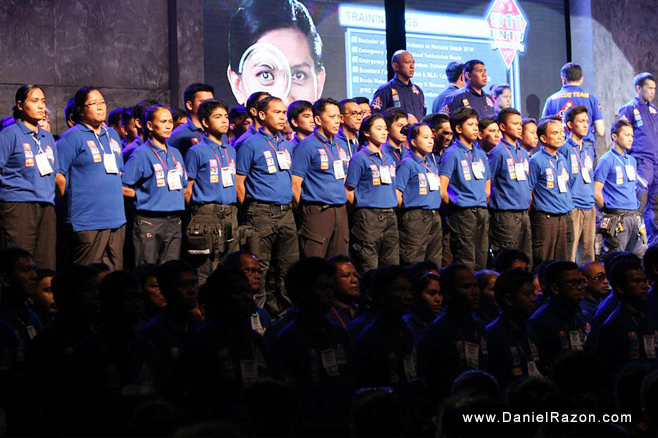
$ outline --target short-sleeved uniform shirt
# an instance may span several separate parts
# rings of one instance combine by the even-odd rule
[[[374,113],[378,113],[390,108],[397,108],[401,109],[407,113],[415,116],[419,121],[426,115],[427,109],[423,91],[416,85],[410,81],[406,85],[396,77],[390,81],[378,88],[374,95],[371,105]]]
[[[440,112],[448,116],[459,108],[466,107],[474,109],[478,114],[479,118],[489,117],[496,118],[496,110],[491,96],[483,91],[478,92],[469,86],[465,86],[451,94],[447,97]]]
[[[439,171],[441,176],[447,176],[450,180],[447,190],[451,203],[461,207],[487,207],[486,183],[491,177],[488,160],[485,151],[473,145],[470,149],[459,141],[457,141],[447,149],[442,158]]]
[[[354,190],[356,208],[395,208],[397,204],[397,196],[395,190],[396,169],[393,159],[386,153],[377,153],[365,147],[351,159],[345,184],[346,187]]]
[[[185,157],[186,171],[189,180],[193,181],[191,202],[197,204],[206,204],[213,203],[223,205],[235,204],[237,200],[235,179],[236,171],[236,150],[228,144],[228,139],[224,134],[221,145],[205,137],[204,141],[193,146],[189,149]]]
[[[594,150],[591,144],[585,141],[580,145],[576,144],[571,138],[568,138],[562,147],[557,152],[566,158],[567,168],[570,175],[569,186],[574,206],[582,210],[587,210],[594,208],[595,204],[593,182],[593,174],[595,154]]]
[[[529,186],[533,193],[533,197],[534,209],[541,212],[552,214],[566,214],[573,210],[573,204],[568,187],[569,179],[566,161],[562,155],[557,153],[553,155],[549,153],[542,147],[540,151],[533,155],[530,160],[529,171]],[[565,182],[560,183],[560,179]]]
[[[415,208],[419,208],[427,210],[439,209],[441,204],[440,185],[438,171],[438,165],[433,154],[427,154],[424,158],[415,153],[410,153],[402,161],[396,172],[396,189],[402,192],[402,207],[406,209]]]
[[[531,199],[531,193],[528,182],[529,158],[526,150],[517,143],[513,144],[509,143],[503,139],[489,154],[489,164],[492,177],[490,207],[496,210],[528,210]]]
[[[636,210],[639,208],[639,201],[636,195],[637,171],[637,163],[636,159],[627,153],[622,155],[613,148],[599,159],[594,176],[595,181],[604,183],[603,190],[603,195],[606,209]]]

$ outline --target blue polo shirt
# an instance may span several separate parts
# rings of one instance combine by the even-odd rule
[[[570,173],[569,188],[574,206],[582,210],[588,210],[595,207],[593,180],[593,173],[595,154],[594,150],[591,144],[584,140],[582,146],[578,146],[571,138],[567,138],[565,144],[557,152],[566,158],[567,169]],[[589,183],[585,182],[583,175],[587,171],[589,175]]]
[[[292,148],[279,132],[276,138],[261,128],[258,133],[248,137],[237,150],[237,175],[246,175],[246,195],[249,200],[278,204],[289,204],[292,200],[292,193],[291,170],[281,170],[276,152],[287,152],[288,156],[292,159]]]
[[[428,176],[430,172],[436,175],[437,181],[439,177],[438,170],[438,165],[433,154],[427,154],[425,158],[420,157],[417,153],[409,153],[402,161],[396,172],[396,189],[402,192],[402,205],[404,209],[415,208],[419,208],[428,210],[439,209],[441,202],[440,188],[431,191]]]
[[[362,150],[355,154],[351,160],[345,184],[347,188],[354,189],[355,199],[355,206],[358,208],[393,208],[397,207],[397,196],[395,190],[395,164],[392,158],[386,153],[379,154],[365,147]],[[391,177],[392,184],[382,184],[380,168],[384,166],[388,166]]]
[[[496,118],[496,112],[493,100],[490,95],[483,91],[483,90],[479,93],[469,86],[465,86],[446,97],[445,102],[440,112],[449,116],[451,114],[458,109],[464,107],[468,107],[477,111],[479,118],[489,117]]]
[[[344,178],[336,179],[334,171],[334,161],[339,161],[344,176],[348,170],[345,162],[347,155],[343,148],[338,145],[335,138],[330,141],[316,130],[313,134],[303,140],[294,150],[293,157],[292,174],[304,179],[302,186],[301,200],[307,203],[336,204],[345,204],[347,200],[344,185]]]
[[[585,139],[594,144],[596,140],[594,121],[603,119],[600,102],[595,96],[585,91],[581,87],[574,85],[565,85],[557,92],[552,95],[547,99],[542,113],[542,117],[557,115],[562,119],[567,110],[574,106],[584,106],[587,108],[589,117],[591,122],[590,128],[590,132]]]
[[[410,151],[402,144],[400,150],[396,148],[388,141],[382,147],[384,152],[389,154],[394,161],[397,169],[399,167],[402,161],[407,155]]]
[[[235,139],[234,145],[233,145],[236,150],[237,151],[247,139],[254,135],[258,133],[258,129],[255,128],[253,124],[251,124],[247,131],[245,131],[236,141]]]
[[[373,112],[378,113],[390,108],[397,108],[402,109],[406,113],[414,115],[419,121],[426,115],[427,109],[423,91],[416,85],[411,82],[405,84],[396,77],[378,88],[374,95],[371,105]]]
[[[127,162],[130,158],[136,149],[143,144],[144,144],[144,142],[138,135],[134,141],[124,147],[122,152],[123,158],[124,163],[128,163]]]
[[[486,153],[481,149],[475,146],[470,149],[459,141],[457,141],[447,148],[442,158],[439,171],[441,176],[446,176],[450,179],[448,187],[448,191],[450,202],[460,207],[487,207],[486,183],[491,177],[490,170]],[[477,162],[484,167],[483,178],[476,180],[473,170],[473,165]]]
[[[183,156],[185,155],[190,147],[202,141],[205,136],[202,129],[193,124],[191,117],[187,117],[187,123],[178,126],[173,132],[167,142],[167,144],[179,150]]]
[[[447,97],[453,93],[459,90],[459,87],[452,83],[450,83],[434,100],[432,106],[432,113],[440,113],[443,106]]]
[[[604,183],[603,190],[603,195],[606,209],[638,210],[639,202],[636,195],[637,169],[637,160],[632,156],[627,153],[622,155],[613,148],[610,150],[599,159],[594,176],[594,181],[600,182]],[[636,175],[635,181],[629,181],[626,165],[632,166]]]
[[[294,150],[303,140],[299,137],[297,133],[295,133],[292,140],[289,141],[293,149]]]
[[[126,223],[121,178],[120,173],[109,174],[104,170],[103,153],[114,153],[119,171],[123,169],[123,163],[119,136],[113,128],[102,128],[100,135],[96,136],[92,130],[83,124],[78,124],[63,133],[57,143],[58,165],[56,172],[67,178],[67,204],[68,209],[67,222],[71,224],[74,232],[93,230],[114,229],[120,227]]]
[[[619,118],[630,122],[634,128],[634,138],[632,147],[630,154],[640,160],[647,160],[653,163],[658,163],[658,107],[639,98],[635,98],[623,106],[619,111]]]
[[[222,145],[218,144],[207,137],[200,143],[191,147],[185,157],[186,170],[188,178],[193,181],[191,202],[199,204],[205,204],[214,203],[224,205],[236,204],[236,185],[235,181],[236,159],[236,150],[228,144],[228,139],[225,134],[222,138]],[[231,169],[231,175],[232,185],[225,187],[222,181],[222,169]]]
[[[135,209],[144,211],[157,212],[175,212],[185,210],[184,189],[170,190],[168,184],[168,176],[170,171],[177,170],[183,189],[187,184],[187,177],[185,173],[182,155],[176,148],[168,147],[166,152],[148,141],[143,145],[136,149],[131,158],[125,165],[122,180],[124,185],[135,189],[136,194]]]
[[[31,131],[20,119],[0,132],[0,202],[36,202],[54,204],[55,192],[55,172],[57,168],[56,160],[55,143],[53,136],[48,132],[38,127],[38,132]],[[36,156],[41,153],[45,153],[54,171],[48,175],[41,176],[36,160]]]
[[[540,151],[531,156],[529,168],[529,186],[534,195],[533,201],[535,210],[551,214],[565,214],[570,212],[573,208],[572,198],[567,186],[567,191],[562,193],[559,191],[558,176],[564,174],[568,175],[566,160],[562,155],[558,153],[554,156],[550,154],[542,147]]]
[[[511,144],[503,139],[489,154],[489,164],[492,177],[490,202],[489,206],[493,209],[498,210],[528,210],[531,200],[531,191],[529,185],[527,171],[525,178],[519,179],[517,175],[517,164],[523,165],[524,171],[529,168],[529,158],[526,150],[517,143]]]
[[[338,142],[345,150],[347,154],[348,158],[348,164],[351,159],[358,151],[359,147],[358,143],[358,139],[353,140],[349,140],[346,135],[342,126],[341,127],[337,135],[335,136]]]

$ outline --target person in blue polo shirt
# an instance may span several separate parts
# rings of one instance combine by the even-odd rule
[[[229,125],[228,105],[224,102],[219,100],[206,100],[199,106],[198,117],[204,129],[204,141],[190,148],[185,158],[186,168],[190,190],[188,189],[191,218],[186,230],[187,253],[197,268],[201,285],[228,254],[238,250],[239,243],[235,176],[236,172],[236,153],[234,148],[230,147],[227,136]]]
[[[359,130],[362,122],[365,117],[363,110],[355,100],[351,99],[346,99],[339,102],[339,106],[341,114],[341,127],[337,136],[337,141],[345,143],[341,146],[347,151],[348,159],[345,165],[349,165],[349,161],[358,151],[359,144],[358,141]]]
[[[441,193],[439,184],[438,164],[436,158],[433,154],[434,142],[433,132],[427,124],[418,123],[409,127],[407,136],[413,151],[404,158],[396,173],[396,191],[398,199],[398,204],[403,210],[400,227],[400,260],[402,264],[411,264],[428,260],[440,267],[442,262],[442,225],[439,209],[441,205]]]
[[[62,134],[57,144],[58,164],[56,179],[57,190],[61,196],[66,196],[68,210],[67,220],[72,230],[72,262],[80,264],[104,263],[114,270],[120,270],[123,266],[123,247],[125,236],[125,217],[122,186],[120,172],[123,167],[122,153],[118,134],[111,128],[107,128],[103,125],[107,111],[106,103],[102,94],[96,87],[83,87],[76,92],[74,99],[74,119],[77,124]]]
[[[290,126],[295,133],[293,138],[290,142],[294,149],[303,140],[312,134],[315,128],[314,116],[312,109],[312,103],[304,100],[291,102],[287,110],[287,119]]]
[[[643,213],[647,228],[649,244],[651,246],[658,243],[658,177],[655,176],[658,172],[658,107],[651,103],[656,96],[656,80],[653,74],[644,72],[637,75],[634,79],[634,84],[636,92],[636,97],[622,107],[619,111],[619,118],[630,122],[634,129],[634,140],[630,154],[637,159],[638,167],[638,183],[636,188],[640,202],[640,212]]]
[[[262,126],[257,133],[246,139],[237,151],[237,170],[236,185],[238,202],[242,205],[246,204],[246,223],[255,229],[255,233],[250,240],[249,247],[258,258],[265,278],[275,256],[277,265],[276,284],[281,294],[282,302],[278,304],[273,291],[265,291],[257,298],[259,306],[263,307],[267,298],[271,313],[281,313],[284,307],[291,305],[284,288],[284,278],[288,269],[299,257],[299,250],[296,227],[292,209],[292,201],[293,197],[291,176],[292,158],[292,147],[281,135],[286,122],[286,107],[281,99],[270,96],[258,101],[258,117]]]
[[[171,135],[168,142],[169,145],[179,150],[184,157],[188,149],[195,144],[203,141],[203,129],[198,118],[198,108],[203,101],[214,98],[214,88],[208,84],[198,83],[193,83],[186,88],[184,92],[184,101],[185,109],[188,115],[186,124],[181,125],[174,130]]]
[[[568,245],[568,231],[570,233],[569,214],[573,208],[573,204],[569,190],[569,178],[568,167],[564,156],[558,153],[558,149],[563,146],[565,139],[564,129],[560,121],[552,118],[541,119],[537,129],[538,136],[544,147],[531,157],[529,168],[529,186],[533,193],[533,209],[531,214],[533,266],[538,267],[543,261],[558,259],[567,260],[570,256],[570,249]]]
[[[394,160],[382,150],[388,135],[386,121],[381,115],[375,114],[365,119],[361,125],[359,138],[362,149],[352,158],[345,183],[348,202],[355,207],[350,237],[351,258],[359,272],[363,273],[379,266],[399,263],[399,240],[397,216],[395,210],[397,199],[395,188],[395,180],[396,170]]]
[[[347,168],[346,164],[347,152],[337,143],[336,138],[340,125],[340,117],[339,104],[335,99],[320,99],[313,104],[313,111],[316,130],[296,147],[293,154],[292,176],[293,202],[301,208],[302,221],[299,236],[302,253],[305,257],[319,257],[323,258],[348,254],[349,231],[346,204],[347,200],[344,185]]]
[[[391,62],[395,75],[393,79],[380,87],[375,94],[371,105],[373,112],[381,112],[389,108],[398,108],[411,115],[415,118],[414,122],[421,120],[425,115],[427,111],[424,95],[421,89],[410,81],[414,77],[415,63],[413,55],[409,52],[405,50],[399,50],[394,53]]]
[[[589,118],[587,110],[584,106],[575,106],[567,110],[564,116],[564,122],[569,134],[563,147],[559,148],[559,153],[565,157],[570,176],[569,185],[574,207],[571,214],[571,218],[573,225],[573,244],[570,250],[570,260],[584,263],[595,260],[594,245],[596,234],[596,215],[594,195],[593,173],[595,154],[592,144],[584,140],[589,131]]]
[[[473,271],[486,268],[489,248],[489,217],[487,206],[491,188],[491,175],[486,153],[475,145],[478,135],[478,114],[473,108],[461,107],[450,116],[450,123],[455,136],[455,142],[446,151],[441,160],[440,169],[440,184],[442,201],[450,207],[448,215],[448,225],[450,229],[450,246],[455,262],[464,264]]]
[[[594,176],[594,184],[595,196],[597,204],[604,212],[604,218],[600,227],[604,236],[602,251],[602,255],[616,251],[628,251],[639,256],[643,254],[643,240],[646,234],[641,216],[638,211],[639,202],[636,196],[637,172],[637,160],[628,154],[633,144],[633,127],[629,122],[620,119],[614,123],[611,128],[612,148],[599,159]]]
[[[583,90],[582,86],[584,79],[581,66],[573,62],[569,62],[562,67],[560,72],[562,83],[562,88],[547,99],[542,112],[542,117],[557,115],[562,119],[568,109],[574,106],[586,106],[591,124],[589,133],[585,138],[594,145],[596,144],[596,135],[601,136],[605,136],[605,127],[600,102],[595,96]]]
[[[459,108],[466,107],[474,109],[480,118],[489,117],[496,118],[496,111],[493,100],[484,90],[488,80],[485,64],[481,60],[474,59],[466,62],[463,66],[463,70],[466,83],[464,87],[448,96],[440,112],[449,116]]]
[[[240,137],[235,140],[233,145],[237,151],[244,142],[250,137],[258,133],[262,125],[258,115],[258,103],[264,99],[271,96],[268,92],[255,92],[249,96],[246,102],[246,107],[248,114],[252,121],[250,126]]]
[[[408,118],[404,111],[394,108],[388,108],[383,114],[387,124],[388,134],[389,132],[388,139],[383,148],[384,153],[388,153],[395,162],[396,168],[400,166],[401,161],[406,157],[409,152],[408,148],[406,147],[407,139],[406,135],[409,124]]]
[[[135,249],[135,261],[137,265],[148,264],[160,264],[179,259],[182,241],[182,215],[185,209],[184,190],[187,182],[182,155],[177,149],[168,146],[167,141],[173,128],[173,119],[169,109],[160,105],[153,105],[146,110],[144,119],[147,141],[134,152],[130,160],[126,163],[122,177],[123,185],[135,190],[135,212],[132,237]]]
[[[55,269],[56,263],[56,221],[54,205],[55,195],[55,179],[56,159],[54,138],[50,133],[39,127],[39,121],[45,117],[46,98],[42,89],[35,85],[23,85],[17,90],[13,115],[16,122],[0,132],[0,250],[15,246],[23,248],[32,254],[37,265],[42,268]]]
[[[530,260],[532,256],[532,244],[530,219],[528,211],[531,200],[531,193],[528,182],[529,160],[528,154],[519,143],[522,137],[522,116],[515,108],[506,108],[499,112],[497,120],[503,136],[502,140],[491,152],[489,156],[489,165],[491,170],[492,182],[490,206],[491,224],[491,247],[495,254],[504,249],[516,249],[524,252]]]

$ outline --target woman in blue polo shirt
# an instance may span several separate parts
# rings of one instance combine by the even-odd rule
[[[67,219],[72,231],[72,249],[73,263],[80,264],[104,263],[114,270],[123,269],[123,247],[125,236],[125,216],[120,172],[123,166],[120,136],[114,129],[106,127],[107,106],[103,95],[97,88],[85,86],[78,90],[73,99],[72,119],[76,124],[62,134],[57,144],[57,154],[58,164],[56,179],[56,187],[60,195],[65,196],[68,210]]]
[[[149,107],[145,113],[145,130],[147,141],[133,152],[132,156],[126,164],[122,178],[123,184],[135,191],[135,215],[133,225],[133,241],[135,249],[135,264],[161,264],[171,260],[179,260],[182,240],[182,215],[185,209],[184,189],[187,185],[187,178],[181,153],[176,148],[168,146],[167,141],[173,129],[173,119],[170,109],[157,104]]]
[[[433,132],[428,125],[421,123],[416,123],[409,128],[407,137],[412,150],[402,161],[397,170],[396,181],[396,189],[398,200],[398,205],[403,208],[400,230],[400,256],[402,264],[411,264],[428,260],[440,266],[442,259],[442,224],[439,212],[441,200],[437,158],[432,153],[434,146]]]
[[[16,92],[13,116],[16,122],[0,132],[0,249],[16,246],[26,249],[33,255],[36,265],[42,268],[55,269],[56,218],[54,209],[55,187],[55,142],[53,136],[47,131],[39,127],[39,122],[46,117],[46,98],[42,89],[34,85],[23,85]]]
[[[350,239],[351,256],[358,271],[362,273],[382,265],[393,265],[399,263],[399,238],[396,212],[397,200],[395,189],[395,175],[396,169],[394,159],[382,150],[383,144],[387,141],[388,131],[385,119],[380,115],[374,115],[365,119],[360,127],[359,141],[362,146],[361,150],[352,157],[345,183],[348,202],[357,209],[354,213]]]

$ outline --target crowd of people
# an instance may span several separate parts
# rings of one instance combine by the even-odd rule
[[[285,102],[263,91],[252,93],[244,106],[229,107],[208,84],[194,83],[185,90],[183,111],[149,100],[108,112],[102,89],[82,86],[66,105],[67,130],[56,138],[51,134],[44,90],[35,84],[19,87],[12,117],[4,118],[0,133],[0,383],[0,425],[12,435],[249,436],[531,436],[648,436],[657,432],[658,394],[658,301],[651,289],[658,277],[653,166],[658,146],[658,112],[652,104],[657,81],[649,72],[635,77],[637,97],[623,108],[610,129],[611,150],[597,157],[593,142],[605,132],[599,102],[582,88],[582,68],[570,62],[561,69],[563,88],[547,100],[541,120],[525,118],[513,107],[509,85],[496,85],[487,93],[486,65],[480,60],[449,64],[445,73],[453,85],[436,100],[429,115],[422,90],[412,82],[415,67],[412,54],[401,50],[391,59],[395,77],[368,98]],[[462,414],[540,413],[631,414],[631,418],[593,425],[468,423]]]

